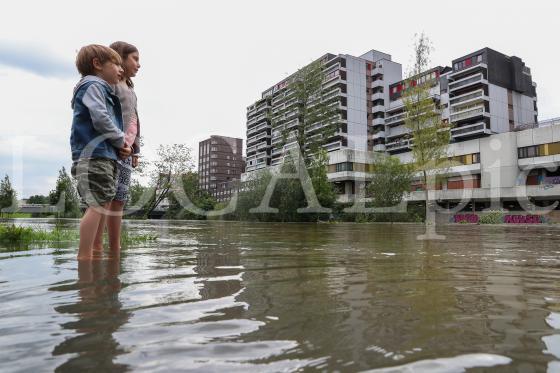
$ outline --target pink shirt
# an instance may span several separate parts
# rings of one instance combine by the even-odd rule
[[[137,115],[132,115],[125,134],[125,143],[130,146],[132,146],[133,145],[136,138],[138,131],[138,122],[136,116]]]

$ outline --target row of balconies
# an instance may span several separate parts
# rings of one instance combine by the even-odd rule
[[[247,130],[247,134],[248,138],[252,136],[251,135],[255,134],[263,130],[264,129],[269,128],[272,126],[267,122],[266,122],[254,127]]]

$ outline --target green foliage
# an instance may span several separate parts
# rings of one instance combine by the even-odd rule
[[[258,213],[250,212],[250,209],[258,207],[264,198],[267,187],[273,177],[269,170],[262,171],[253,173],[247,181],[243,183],[238,199],[236,211],[225,218],[227,219],[259,221],[300,222],[324,220],[330,219],[328,214],[300,213],[298,209],[307,207],[307,202],[301,180],[297,178],[282,178],[277,181],[270,200],[270,207],[279,209],[278,213]],[[326,168],[328,157],[325,151],[319,150],[308,167],[308,171],[314,191],[321,206],[328,208],[335,206],[336,195],[332,184],[328,182]],[[281,169],[283,174],[296,174],[296,167],[291,158],[288,156]]]
[[[77,242],[79,239],[79,232],[75,229],[65,229],[59,223],[51,230],[47,230],[30,227],[25,227],[17,226],[13,224],[9,225],[0,225],[0,244],[9,251],[16,251],[28,249],[30,244],[47,244],[67,242]],[[124,230],[121,233],[121,243],[124,245],[130,245],[157,240],[157,236],[152,234],[131,234]]]
[[[28,204],[49,204],[50,202],[50,198],[46,196],[42,195],[32,195],[34,196],[30,196],[27,201]]]
[[[142,195],[146,192],[148,188],[142,185],[141,185],[139,181],[135,179],[134,178],[131,182],[129,189],[129,198],[126,203],[125,208],[128,208],[136,205],[140,200]]]
[[[329,182],[327,172],[329,157],[327,151],[324,149],[319,149],[316,153],[312,160],[309,169],[309,174],[311,178],[314,190],[320,205],[327,208],[331,208],[335,205],[337,196],[333,184]]]
[[[492,211],[481,214],[479,218],[479,224],[502,224],[504,220],[504,213],[500,211]]]
[[[267,214],[254,213],[250,213],[249,210],[258,207],[264,197],[266,189],[270,181],[272,176],[269,170],[265,169],[259,171],[253,172],[243,184],[238,194],[237,206],[235,212],[225,217],[227,219],[247,221],[267,221]]]
[[[6,174],[4,179],[0,183],[0,216],[3,209],[18,205],[17,204],[17,194],[13,188],[11,184],[10,180],[7,174]]]
[[[76,241],[80,238],[78,232],[74,230],[61,229],[55,228],[54,230],[50,231],[28,227],[23,227],[12,225],[0,225],[0,243],[10,251],[15,251],[25,249],[27,249],[29,244],[34,243],[56,243],[74,241]]]
[[[173,144],[169,145],[160,145],[157,151],[157,158],[151,165],[149,171],[152,181],[150,188],[154,191],[152,197],[148,202],[145,209],[145,216],[149,215],[164,199],[170,197],[170,191],[174,185],[180,184],[182,175],[192,172],[194,166],[190,148],[184,144]]]
[[[79,199],[74,182],[70,176],[67,173],[63,166],[59,173],[58,180],[57,178],[55,189],[50,192],[48,197],[51,205],[57,205],[62,197],[64,195],[64,210],[58,214],[59,217],[72,218],[80,217],[81,214],[79,206]]]
[[[137,233],[131,234],[126,230],[122,230],[121,233],[121,237],[120,241],[123,246],[128,246],[136,244],[148,242],[152,241],[156,241],[159,237],[157,235],[149,234],[139,234]]]
[[[414,64],[405,83],[406,88],[402,95],[402,99],[406,114],[405,125],[409,131],[408,135],[412,142],[412,149],[415,171],[420,172],[422,183],[425,187],[424,192],[426,203],[426,217],[425,221],[427,229],[434,234],[435,218],[434,202],[430,200],[428,190],[435,189],[436,180],[439,173],[444,173],[448,163],[447,151],[451,136],[450,131],[450,126],[441,120],[441,110],[438,99],[432,95],[431,88],[437,82],[422,75],[428,70],[430,59],[430,53],[432,49],[430,40],[423,33],[415,40],[414,49]]]
[[[205,211],[210,211],[214,209],[217,203],[214,197],[213,197],[206,191],[199,187],[198,178],[198,173],[190,171],[183,175],[182,176],[182,188],[189,200],[197,207]],[[166,213],[166,218],[173,219],[203,219],[206,217],[194,213],[183,207],[173,193],[170,193],[168,198],[170,204],[169,209]]]
[[[416,171],[421,171],[428,174],[442,167],[448,159],[447,150],[450,139],[450,128],[448,124],[441,122],[441,109],[438,102],[432,95],[431,88],[436,82],[431,79],[420,80],[422,76],[428,69],[431,48],[431,41],[422,33],[415,42],[414,58],[415,63],[405,83],[406,87],[402,97],[406,113],[405,124],[409,131],[413,143],[412,150]],[[427,180],[423,180],[424,185],[428,185]]]
[[[402,164],[398,158],[391,156],[377,155],[371,182],[367,188],[367,194],[372,197],[373,207],[389,207],[398,205],[403,199],[405,193],[410,191],[412,176],[412,170],[410,166],[406,164]]]
[[[336,95],[331,98],[327,97],[332,93],[334,88],[326,90],[322,87],[325,80],[325,67],[321,61],[315,61],[301,69],[288,79],[287,87],[283,93],[285,102],[294,100],[294,104],[289,105],[284,109],[276,113],[270,118],[273,130],[281,132],[282,140],[277,147],[282,148],[288,143],[296,141],[300,153],[308,166],[311,162],[312,155],[317,153],[322,146],[327,143],[329,138],[333,136],[339,128],[340,114],[337,103],[340,98]],[[294,110],[297,110],[297,115],[293,115]]]

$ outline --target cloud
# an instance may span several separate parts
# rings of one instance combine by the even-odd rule
[[[73,63],[56,55],[52,52],[37,44],[25,43],[17,43],[0,41],[0,64],[30,72],[40,76],[47,77],[65,78],[76,77],[76,72]]]

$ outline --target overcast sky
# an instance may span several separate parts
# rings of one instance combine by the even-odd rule
[[[207,1],[194,3],[183,1],[24,1],[4,3],[0,25],[0,175],[9,174],[20,198],[35,194],[47,194],[54,186],[58,171],[63,166],[70,167],[69,133],[72,115],[70,101],[73,87],[79,78],[74,66],[75,53],[81,46],[93,43],[108,44],[117,40],[125,40],[139,47],[142,67],[135,81],[145,146],[142,153],[150,158],[159,144],[186,143],[196,152],[198,141],[214,134],[245,138],[245,108],[260,97],[261,92],[312,60],[327,52],[359,55],[373,48],[388,53],[406,69],[410,61],[413,33],[424,31],[433,42],[432,65],[450,65],[453,59],[487,46],[509,55],[518,55],[532,70],[532,75],[537,84],[539,120],[560,116],[560,97],[554,87],[560,86],[558,67],[560,56],[554,40],[560,35],[557,28],[560,5],[556,2],[501,1],[332,1]]]

